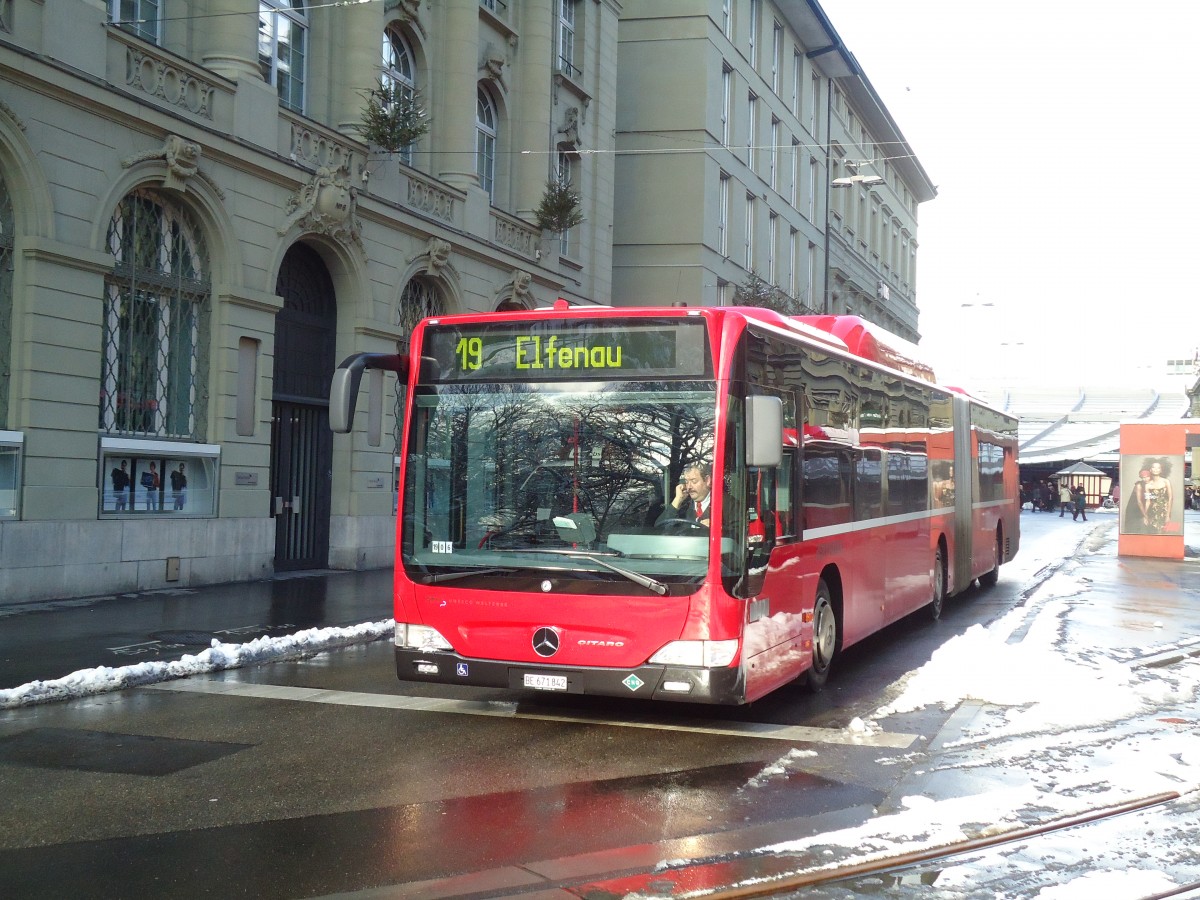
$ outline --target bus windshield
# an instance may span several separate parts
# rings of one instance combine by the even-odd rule
[[[636,382],[567,382],[452,383],[420,386],[413,398],[401,540],[403,565],[414,580],[431,583],[469,576],[534,570],[569,571],[581,590],[596,582],[621,582],[623,591],[631,580],[664,594],[666,585],[698,583],[708,569],[709,529],[677,520],[656,524],[685,465],[698,461],[711,462],[715,427],[715,384],[710,381]]]

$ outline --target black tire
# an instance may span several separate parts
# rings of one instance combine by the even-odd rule
[[[932,598],[928,608],[931,619],[935,621],[939,620],[943,611],[946,593],[945,586],[945,569],[942,551],[940,545],[935,552],[935,556],[933,561]]]
[[[981,588],[989,588],[994,586],[998,581],[1002,556],[1001,539],[998,534],[993,549],[994,551],[993,568],[979,577],[979,584]]]
[[[813,615],[812,663],[807,675],[808,684],[811,690],[820,691],[827,682],[831,668],[836,658],[840,641],[840,625],[836,611],[832,603],[832,595],[823,577],[818,583]]]

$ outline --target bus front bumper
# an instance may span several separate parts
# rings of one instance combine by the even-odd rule
[[[430,652],[410,648],[394,647],[398,679],[405,681],[450,684],[550,693],[583,694],[696,703],[735,705],[745,703],[745,681],[740,665],[712,669],[645,665],[630,669],[551,666],[464,658],[452,652]]]

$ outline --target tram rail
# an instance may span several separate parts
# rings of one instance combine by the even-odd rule
[[[1049,836],[1129,814],[1166,806],[1182,797],[1178,791],[1166,791],[1134,800],[999,833],[831,868],[812,869],[785,874],[779,869],[780,858],[762,857],[741,860],[756,864],[760,871],[753,874],[747,868],[745,882],[721,888],[716,879],[698,871],[710,866],[730,875],[728,862],[711,861],[655,872],[652,877],[644,877],[644,890],[633,884],[634,879],[617,877],[606,881],[568,887],[568,891],[582,898],[603,897],[612,899],[653,897],[674,900],[744,900],[762,897],[781,897],[802,889],[835,885],[862,877],[883,875],[915,867],[952,861],[963,856],[1032,839]],[[1200,882],[1194,882],[1143,899],[1148,900],[1200,896]],[[777,865],[767,865],[770,859]]]

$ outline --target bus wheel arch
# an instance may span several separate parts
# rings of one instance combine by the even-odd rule
[[[825,568],[818,580],[813,610],[812,660],[807,675],[808,686],[813,690],[821,690],[827,682],[831,668],[841,649],[843,596],[840,574],[836,567],[830,566]]]
[[[979,576],[979,583],[981,588],[990,588],[998,582],[1000,566],[1003,560],[1003,524],[998,522],[993,547],[993,568]]]

